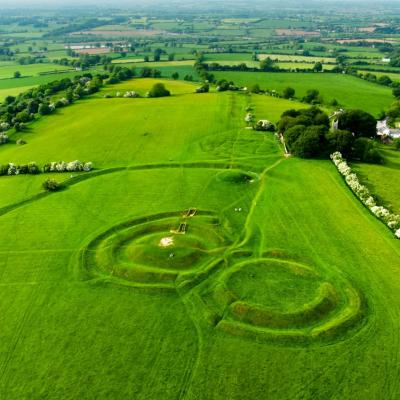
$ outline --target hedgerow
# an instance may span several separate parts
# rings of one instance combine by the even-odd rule
[[[394,214],[389,210],[382,206],[377,205],[376,201],[367,187],[361,184],[357,176],[348,165],[346,161],[342,156],[340,152],[334,152],[330,157],[340,173],[345,179],[346,183],[358,198],[372,213],[389,227],[394,233],[397,238],[400,239],[400,215]]]

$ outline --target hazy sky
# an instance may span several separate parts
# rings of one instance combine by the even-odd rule
[[[55,8],[62,7],[93,6],[104,6],[116,8],[130,7],[146,8],[156,4],[162,4],[164,8],[173,3],[179,3],[183,6],[187,6],[191,4],[201,7],[207,4],[210,9],[212,4],[220,6],[224,3],[239,3],[244,6],[248,6],[252,3],[256,3],[259,6],[263,6],[267,9],[269,5],[280,6],[285,9],[285,5],[289,5],[293,8],[300,8],[306,4],[308,5],[322,3],[338,4],[349,3],[357,4],[364,3],[374,4],[382,6],[383,4],[387,5],[391,4],[395,5],[400,4],[400,0],[302,0],[213,0],[126,0],[0,0],[0,8],[3,7],[11,8],[16,7],[38,7],[42,6]]]

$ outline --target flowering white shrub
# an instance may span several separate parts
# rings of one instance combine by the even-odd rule
[[[377,205],[375,200],[371,195],[367,187],[361,184],[357,176],[348,165],[346,161],[342,156],[340,152],[334,152],[330,157],[340,173],[344,177],[347,184],[358,198],[362,201],[363,204],[367,206],[374,215],[385,223],[391,229],[395,231],[395,236],[400,239],[400,215],[394,214],[384,207]]]
[[[66,171],[67,167],[67,163],[63,161],[62,162],[56,163],[55,168],[57,172],[62,172]]]
[[[61,104],[65,106],[69,104],[69,100],[65,98],[62,98],[58,100]]]
[[[271,132],[275,130],[275,126],[268,120],[260,120],[255,124],[254,129],[260,131],[271,131]]]
[[[0,131],[5,131],[9,129],[10,128],[10,124],[6,122],[1,122],[0,125]]]
[[[376,203],[373,197],[371,196],[369,196],[365,201],[365,205],[370,208],[374,207],[375,205],[376,207]]]
[[[83,171],[87,172],[91,170],[93,168],[93,164],[91,162],[83,163],[78,160],[76,160],[67,163],[63,161],[57,162],[53,162],[49,163],[44,166],[44,172],[78,172]]]
[[[10,175],[18,175],[19,172],[17,168],[13,163],[9,163],[8,168],[7,174]]]
[[[93,162],[88,162],[84,164],[83,167],[83,171],[88,172],[93,168],[92,163]]]
[[[252,113],[250,112],[246,114],[245,118],[245,122],[247,123],[251,123],[253,121],[254,117]]]
[[[67,163],[66,168],[66,170],[71,172],[74,171],[82,171],[83,169],[83,165],[80,161],[77,160]]]
[[[134,91],[128,91],[122,96],[125,98],[136,98],[140,97],[138,93]]]
[[[9,138],[6,134],[0,134],[0,144],[3,144],[8,142]]]

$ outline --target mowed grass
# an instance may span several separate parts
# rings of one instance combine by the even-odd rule
[[[398,189],[400,184],[400,153],[391,146],[387,145],[381,145],[381,151],[385,158],[385,163],[381,165],[361,163],[352,163],[352,166],[355,170],[363,182],[371,191],[381,204],[386,206],[395,213],[400,214],[400,193]]]
[[[19,147],[9,144],[0,148],[1,163],[8,161],[92,160],[97,169],[120,166],[120,170],[92,177],[1,215],[0,252],[0,392],[5,399],[155,399],[308,399],[387,399],[400,397],[399,371],[400,245],[389,230],[368,212],[350,192],[330,161],[285,159],[274,135],[244,129],[244,118],[247,106],[253,106],[256,117],[276,120],[283,109],[298,107],[298,103],[263,96],[232,93],[186,94],[156,99],[119,99],[88,98],[34,123],[24,135],[29,144]],[[288,344],[284,342],[260,341],[226,332],[210,323],[206,303],[207,287],[219,282],[221,273],[236,265],[242,252],[245,260],[256,262],[267,254],[277,260],[291,260],[306,265],[321,278],[334,283],[349,282],[367,302],[360,326],[325,342]],[[81,269],[81,249],[101,233],[123,222],[175,211],[179,213],[191,207],[214,212],[221,223],[209,226],[210,236],[205,234],[203,240],[206,245],[215,230],[225,231],[230,245],[221,254],[214,248],[210,254],[225,256],[225,265],[200,276],[194,287],[170,292],[116,284],[111,276],[91,280]],[[0,206],[31,198],[44,176],[0,177],[0,192],[5,194]],[[286,304],[302,304],[315,288],[304,286],[306,292],[296,297],[296,280],[281,273],[270,282],[284,310]],[[267,301],[265,274],[255,281],[250,273],[248,287],[245,281],[236,281],[234,287],[240,296],[250,292],[252,301]],[[259,176],[252,182],[221,180],[221,172],[235,172],[238,167]],[[150,82],[133,80],[122,85],[145,85]],[[127,169],[140,165],[149,165],[142,169]]]
[[[215,72],[215,76],[219,79],[225,78],[234,82],[238,85],[247,86],[258,83],[262,89],[276,90],[281,93],[288,86],[295,88],[297,97],[301,98],[306,94],[307,90],[313,89],[317,89],[323,97],[326,102],[336,99],[342,107],[351,108],[360,108],[377,116],[380,111],[387,109],[394,100],[390,88],[371,83],[351,76],[326,73],[271,73],[229,72]]]

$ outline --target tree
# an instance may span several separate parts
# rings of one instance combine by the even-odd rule
[[[174,80],[180,79],[179,78],[179,73],[177,72],[175,72],[171,75]]]
[[[250,92],[253,93],[257,94],[260,93],[260,88],[259,84],[253,84],[250,89]]]
[[[31,114],[26,110],[24,110],[16,114],[15,118],[16,122],[29,122],[31,119]]]
[[[290,151],[291,150],[293,145],[304,131],[305,131],[306,127],[303,125],[295,125],[286,130],[285,135],[284,133],[285,142]]]
[[[323,64],[320,62],[316,62],[313,68],[314,72],[322,72],[323,68]]]
[[[385,75],[381,75],[377,80],[378,83],[382,85],[389,86],[392,84],[392,80],[389,76]]]
[[[354,137],[351,132],[344,130],[337,130],[327,133],[326,137],[329,153],[334,153],[332,152],[338,151],[342,153],[342,155],[346,157],[350,155],[354,141]]]
[[[149,97],[161,97],[170,96],[170,92],[166,89],[164,84],[162,83],[156,83],[152,88],[149,93]]]
[[[295,93],[295,89],[294,89],[290,87],[286,87],[283,91],[282,93],[282,97],[286,99],[289,99],[294,97]]]
[[[39,114],[43,115],[47,115],[51,113],[51,110],[48,104],[46,103],[41,103],[39,106],[38,110]]]
[[[57,191],[61,188],[61,184],[55,180],[53,179],[48,179],[43,182],[42,186],[44,190],[51,192]]]
[[[21,77],[21,73],[19,71],[15,71],[13,76],[15,77],[13,78],[20,78]]]
[[[377,143],[370,139],[364,137],[360,137],[354,141],[353,154],[351,155],[355,158],[368,163],[382,164],[384,160],[377,147]]]
[[[315,89],[314,89],[307,90],[306,95],[306,96],[303,97],[303,101],[310,104],[321,103],[322,101],[321,97],[319,95],[319,91]]]
[[[161,58],[161,53],[162,55],[164,51],[162,49],[158,48],[154,51],[154,61],[159,62]]]
[[[347,130],[353,133],[357,137],[367,137],[372,138],[376,137],[376,119],[370,114],[362,110],[349,110],[341,114],[338,119],[338,128],[342,130]]]
[[[297,140],[293,143],[292,148],[293,153],[298,156],[304,158],[308,158],[318,156],[321,152],[321,129],[317,126],[310,126],[305,129],[303,133],[301,133]]]
[[[276,70],[275,64],[273,60],[269,57],[268,57],[264,59],[260,62],[260,69],[263,71],[272,71]]]
[[[393,96],[399,99],[400,97],[400,86],[396,87],[394,87],[392,91]]]
[[[146,55],[144,57],[144,62],[149,62],[149,57],[150,56]]]
[[[207,83],[203,83],[202,86],[201,86],[196,89],[196,93],[205,93],[209,92],[209,84]]]
[[[172,53],[168,55],[168,61],[174,61],[175,57],[175,55],[176,54]]]

